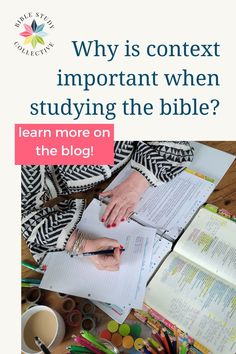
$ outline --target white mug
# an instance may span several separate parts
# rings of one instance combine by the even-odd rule
[[[41,305],[37,305],[28,309],[22,316],[21,331],[22,342],[21,349],[24,354],[39,354],[43,353],[39,350],[41,349],[35,350],[31,348],[30,348],[26,342],[27,333],[26,335],[25,330],[28,321],[37,313],[44,311],[48,311],[54,316],[55,322],[55,328],[52,328],[51,338],[51,342],[46,346],[50,349],[56,347],[63,340],[65,333],[65,324],[63,319],[60,314],[56,311],[46,306]],[[32,336],[36,336],[40,337],[40,333],[33,333],[32,327],[30,327],[30,332],[32,329]],[[41,326],[40,319],[40,317],[38,317],[38,321],[37,325]],[[44,329],[47,324],[48,323],[42,323],[42,326],[44,326]],[[42,340],[43,342],[43,338],[39,338]],[[34,318],[36,318],[35,315]]]

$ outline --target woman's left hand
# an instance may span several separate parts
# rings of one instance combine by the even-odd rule
[[[134,210],[144,191],[149,187],[149,183],[143,175],[136,171],[133,171],[131,175],[123,182],[113,189],[106,192],[100,194],[101,197],[110,197],[109,202],[102,217],[101,221],[105,223],[107,227],[114,227],[119,225],[121,221],[127,220]]]

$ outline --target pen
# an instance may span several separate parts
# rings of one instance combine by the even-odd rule
[[[22,261],[21,264],[25,267],[32,270],[37,272],[40,273],[44,274],[44,272],[40,267],[30,264],[26,262]]]
[[[114,250],[116,249],[112,248],[114,249],[103,250],[91,252],[87,252],[81,254],[84,256],[88,256],[101,255],[112,255],[114,254]],[[124,252],[125,250],[126,249],[122,248],[121,247],[120,252]]]
[[[51,353],[44,343],[43,343],[39,337],[35,336],[34,339],[36,344],[39,348],[44,354],[51,354]]]

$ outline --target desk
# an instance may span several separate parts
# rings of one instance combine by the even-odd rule
[[[207,203],[215,204],[220,208],[228,209],[232,213],[236,214],[236,160],[234,162],[214,191],[210,196]],[[216,142],[201,142],[207,145],[232,154],[236,154],[236,142],[225,141],[223,142],[218,141]],[[72,332],[75,334],[79,332],[68,327],[64,341],[56,349],[51,352],[54,354],[63,354],[67,353],[66,346],[72,343],[71,336]],[[44,291],[45,297],[44,303],[59,311],[60,313],[60,306],[61,300],[54,292]],[[35,263],[23,239],[22,244],[22,260]],[[98,326],[104,325],[110,318],[97,308],[97,317],[99,321]],[[36,277],[41,278],[40,274],[35,273],[23,267],[22,268],[22,278],[32,277]],[[103,184],[101,188],[104,188],[111,181],[106,181],[106,184]],[[133,315],[130,315],[131,320]],[[79,297],[77,301],[80,301]],[[92,197],[90,195],[90,200]]]

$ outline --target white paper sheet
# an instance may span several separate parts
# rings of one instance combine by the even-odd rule
[[[152,256],[149,273],[149,279],[152,275],[154,271],[155,272],[157,268],[162,262],[164,258],[168,255],[171,250],[172,246],[172,243],[165,239],[160,237],[160,235],[156,234],[155,237]],[[114,304],[103,303],[101,302],[93,301],[96,306],[98,307],[120,324],[122,324],[126,319],[133,307],[127,306],[120,307]],[[142,309],[142,306],[140,306],[140,309]]]
[[[195,148],[194,158],[189,167],[190,169],[194,170],[214,179],[216,185],[218,184],[232,164],[235,159],[235,156],[231,154],[222,151],[208,146],[197,142],[191,142],[191,145]]]
[[[154,227],[159,231],[165,232],[164,237],[168,237],[171,239],[175,240],[186,226],[199,208],[205,203],[207,199],[214,189],[214,183],[208,181],[198,177],[188,172],[184,171],[171,181],[156,187],[157,188],[151,187],[145,192],[136,209],[135,208],[135,213],[132,217],[140,222],[144,225],[148,225]]]
[[[171,250],[173,245],[172,242],[169,241],[157,234],[156,234],[154,242],[152,258],[151,261],[150,268],[149,279],[152,275],[154,271],[155,272],[160,265],[168,254],[169,254]]]
[[[133,307],[128,307],[126,308],[117,306],[117,305],[93,301],[94,304],[107,314],[113,319],[120,324],[122,324],[126,319],[130,312],[132,308]]]
[[[114,303],[120,306],[138,307],[142,304],[144,296],[146,283],[149,273],[151,259],[155,234],[155,230],[144,227],[132,221],[120,224],[119,228],[107,229],[100,221],[102,210],[99,201],[94,200],[85,211],[82,219],[78,226],[80,230],[84,231],[94,238],[102,236],[117,239],[126,248],[121,257],[120,271],[116,272],[101,271],[96,269],[93,263],[86,257],[76,257],[72,258],[65,252],[60,252],[47,255],[45,261],[48,266],[40,286],[45,289],[61,292],[94,300],[110,303]]]

